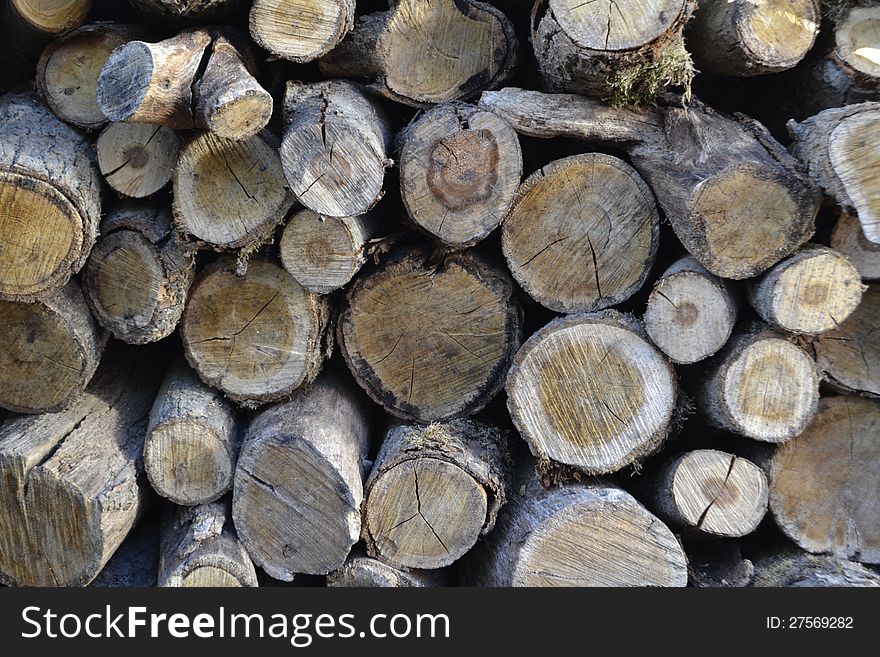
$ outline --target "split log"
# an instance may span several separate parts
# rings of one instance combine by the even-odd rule
[[[400,160],[401,196],[411,220],[417,227],[449,247],[462,248],[474,245],[486,237],[501,223],[511,206],[523,173],[522,154],[518,137],[510,125],[502,118],[467,104],[455,102],[441,105],[416,118],[403,133]]]
[[[157,493],[179,505],[189,506],[214,502],[232,489],[235,465],[239,449],[240,437],[232,404],[224,398],[220,392],[204,385],[181,357],[168,372],[152,408],[144,449],[144,466],[151,485]]]
[[[228,140],[206,132],[197,135],[183,146],[173,175],[174,207],[175,220],[181,229],[194,238],[199,247],[220,250],[246,249],[251,252],[271,237],[276,227],[284,220],[294,201],[285,181],[284,173],[274,137],[267,132],[242,140]]]
[[[501,229],[503,251],[511,273],[523,289],[534,299],[549,309],[563,313],[586,312],[602,309],[623,302],[643,286],[654,263],[659,239],[659,215],[653,194],[635,170],[618,158],[598,153],[587,153],[554,161],[529,176],[520,188]]]
[[[713,355],[726,344],[732,332],[738,314],[738,303],[732,286],[729,282],[715,276],[702,267],[692,256],[685,256],[670,266],[656,283],[647,303],[644,319],[647,332],[654,344],[675,363],[690,364],[701,361]]]
[[[256,587],[258,583],[253,563],[236,535],[226,503],[216,502],[192,507],[168,507],[163,519],[158,581],[159,587]]]
[[[687,452],[668,461],[656,476],[653,492],[655,509],[660,517],[672,526],[691,532],[717,537],[740,537],[751,533],[757,528],[767,512],[769,490],[766,477],[762,469],[750,461],[735,455],[715,450],[704,449]]]
[[[788,129],[794,140],[792,152],[804,162],[810,174],[825,192],[846,210],[857,216],[868,241],[880,245],[880,183],[877,178],[880,167],[880,103],[865,103],[823,111],[801,123],[789,122]]]
[[[180,328],[187,359],[205,383],[221,390],[236,403],[251,407],[285,398],[303,385],[314,380],[326,355],[323,342],[329,315],[326,301],[306,291],[282,268],[267,260],[257,259],[250,262],[246,274],[237,276],[235,259],[227,256],[207,266],[199,274],[191,290]]]
[[[291,82],[287,85],[284,104],[286,131],[280,150],[284,171],[290,186],[300,203],[320,214],[337,217],[360,215],[370,209],[382,197],[385,169],[392,164],[386,155],[391,142],[392,131],[381,106],[350,82],[332,80],[307,85]]]
[[[841,211],[832,233],[830,242],[831,248],[845,256],[858,271],[862,279],[866,281],[875,281],[880,280],[880,244],[875,244],[867,240],[857,218],[846,211]]]
[[[59,411],[69,406],[80,394],[89,382],[98,366],[106,342],[105,336],[92,317],[76,281],[72,279],[64,286],[38,302],[28,304],[0,301],[0,378],[0,406],[14,412],[33,414]]]
[[[810,244],[776,265],[749,286],[749,301],[761,318],[778,328],[789,332],[803,334],[817,334],[833,329],[843,323],[860,304],[864,288],[857,270],[843,255],[826,247]]]
[[[250,15],[250,34],[257,44],[274,55],[298,63],[310,62],[330,52],[354,26],[356,0],[254,0]]]
[[[794,251],[812,235],[821,197],[812,182],[800,172],[797,164],[760,124],[740,115],[734,120],[697,103],[686,108],[674,105],[642,110],[612,108],[582,96],[545,94],[513,88],[483,94],[479,105],[503,116],[522,134],[545,138],[561,136],[614,144],[626,150],[654,193],[682,244],[707,270],[720,277],[738,279],[754,277]]]
[[[384,588],[439,587],[446,585],[445,571],[411,570],[401,570],[375,559],[361,555],[352,555],[341,568],[330,573],[327,577],[327,587]]]
[[[283,229],[279,244],[279,256],[284,267],[304,289],[319,294],[328,294],[348,284],[366,261],[369,242],[380,236],[384,222],[377,214],[371,213],[354,217],[327,217],[306,209],[294,215]]]
[[[809,552],[830,554],[836,557],[872,564],[880,564],[880,447],[876,438],[880,425],[880,402],[855,396],[838,396],[822,399],[817,417],[802,434],[779,448],[774,456],[770,471],[770,507],[777,524],[790,539]]]
[[[424,107],[452,100],[468,100],[484,89],[498,88],[507,78],[516,64],[518,44],[512,24],[502,11],[488,4],[471,0],[394,0],[388,11],[360,16],[355,27],[336,48],[319,61],[321,72],[328,78],[358,78],[373,81],[383,95],[391,99],[411,106]]]
[[[437,569],[450,565],[466,554],[482,535],[488,534],[494,527],[498,512],[505,502],[510,481],[506,438],[495,428],[465,420],[459,420],[448,424],[414,425],[396,425],[387,432],[365,488],[363,532],[368,554],[399,568]]]
[[[701,0],[693,21],[689,27],[687,45],[694,58],[697,69],[704,73],[734,76],[754,76],[781,72],[797,65],[813,47],[819,32],[821,17],[817,0],[760,0],[748,2],[731,2],[727,0]]]
[[[141,518],[95,579],[90,583],[90,587],[138,588],[157,587],[160,535],[160,524],[154,513]]]
[[[36,76],[37,87],[48,105],[58,117],[67,122],[85,129],[99,128],[107,122],[107,118],[98,107],[96,95],[99,74],[113,50],[136,37],[140,30],[134,26],[108,22],[99,22],[84,26],[50,44],[43,52],[37,65]]]
[[[685,549],[688,560],[689,585],[700,588],[735,587],[739,588],[748,586],[752,581],[754,570],[753,562],[742,557],[738,543],[734,541],[710,541],[696,540],[685,544]]]
[[[793,549],[772,551],[758,556],[754,561],[754,577],[750,586],[762,587],[880,587],[880,574],[865,567],[858,563],[829,556],[814,555]]]
[[[72,275],[81,269],[96,238],[101,215],[100,178],[91,147],[82,135],[59,120],[31,94],[11,93],[0,99],[0,300],[31,302],[64,285]]]
[[[763,442],[780,443],[799,435],[806,427],[815,414],[819,395],[819,376],[812,358],[785,335],[757,322],[732,339],[710,366],[698,392],[697,403],[704,418],[710,425]]]
[[[147,16],[177,23],[181,21],[198,21],[217,20],[225,18],[240,6],[241,0],[127,0],[138,12]]]
[[[865,293],[861,305],[836,329],[816,337],[811,343],[818,368],[827,383],[837,390],[871,396],[880,397],[880,332],[876,329],[880,323],[880,286],[870,286]]]
[[[600,474],[614,472],[655,452],[667,438],[677,403],[678,390],[676,374],[670,362],[649,343],[637,319],[614,311],[577,315],[556,319],[532,336],[517,353],[507,379],[508,408],[514,424],[537,458],[543,475],[552,464],[568,465],[589,474]]]
[[[175,131],[167,127],[144,124],[119,122],[109,124],[101,133],[95,145],[100,170],[109,186],[120,195],[132,198],[146,198],[163,189],[171,180],[173,168],[179,159],[180,139]]]
[[[87,392],[69,409],[60,413],[13,417],[0,428],[0,578],[4,584],[35,586],[82,586],[94,579],[132,528],[145,504],[146,487],[141,484],[142,467],[140,463],[147,417],[158,383],[158,365],[155,356],[127,351],[109,356]]]
[[[522,472],[514,488],[515,493],[500,516],[495,530],[476,554],[477,584],[485,586],[542,586],[669,586],[684,587],[687,582],[687,561],[681,546],[670,530],[631,496],[615,485],[598,481],[591,483],[576,482],[560,488],[544,489],[531,471]]]
[[[363,469],[369,446],[369,420],[362,396],[341,377],[328,372],[310,386],[297,393],[290,401],[269,407],[256,416],[248,429],[235,474],[233,516],[240,537],[254,561],[274,578],[290,582],[296,573],[326,574],[342,566],[352,547],[359,539],[361,524],[360,510],[363,497]]]
[[[143,344],[160,340],[174,332],[183,312],[187,295],[195,274],[193,253],[180,241],[173,228],[171,213],[167,208],[132,202],[119,207],[101,223],[102,236],[92,251],[82,275],[84,295],[98,323],[120,340],[132,344]]]
[[[347,303],[340,317],[337,335],[342,353],[354,377],[375,401],[398,418],[421,422],[446,421],[474,414],[483,408],[498,392],[521,339],[521,320],[518,306],[513,295],[513,284],[505,272],[489,265],[471,253],[450,255],[442,264],[432,266],[424,252],[416,251],[391,257],[382,269],[355,282],[348,292]]]
[[[621,89],[624,77],[642,78],[653,76],[656,80],[635,80],[635,86],[644,88],[645,100],[663,91],[666,85],[688,85],[693,75],[690,58],[684,48],[682,32],[696,5],[693,0],[601,0],[590,2],[579,0],[535,0],[531,22],[531,40],[540,71],[549,90],[605,97],[624,91],[624,97],[631,90]]]

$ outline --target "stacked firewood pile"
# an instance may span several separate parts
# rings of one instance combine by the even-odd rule
[[[0,582],[9,585],[253,586],[281,580],[344,586],[779,585],[880,585],[880,286],[880,176],[880,7],[875,1],[695,0],[161,0],[8,0],[3,7],[4,68],[0,116],[0,409]]]

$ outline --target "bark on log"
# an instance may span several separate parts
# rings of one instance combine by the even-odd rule
[[[326,355],[324,339],[329,316],[327,301],[305,291],[285,270],[269,261],[261,259],[251,261],[245,276],[236,275],[236,262],[229,256],[207,266],[198,276],[192,288],[180,328],[187,359],[205,383],[221,390],[236,403],[251,407],[285,398],[315,378]]]
[[[613,144],[628,151],[636,168],[651,187],[680,240],[708,271],[725,278],[742,279],[757,275],[791,253],[812,235],[820,198],[814,184],[799,171],[796,160],[757,123],[740,115],[734,120],[698,104],[689,107],[671,106],[640,110],[612,108],[581,96],[548,94],[513,88],[484,93],[479,105],[503,116],[523,135],[545,138],[560,136]]]
[[[880,398],[880,333],[876,330],[880,322],[880,286],[869,286],[865,293],[861,304],[848,319],[836,329],[816,337],[811,344],[818,368],[827,383],[837,390]]]
[[[845,107],[826,110],[801,123],[789,122],[788,128],[793,140],[792,152],[802,160],[811,175],[825,192],[846,210],[856,214],[866,237],[871,243],[880,244],[880,160],[880,103],[863,103]]]
[[[330,573],[327,577],[327,587],[384,588],[438,587],[446,585],[445,571],[411,570],[401,570],[375,559],[366,556],[352,554],[341,568]]]
[[[661,469],[654,480],[653,495],[654,507],[660,517],[672,526],[691,532],[714,537],[740,537],[752,533],[758,526],[767,512],[769,490],[766,477],[762,469],[749,460],[721,451],[704,449],[687,452],[671,459]]]
[[[478,584],[486,586],[685,586],[687,582],[687,561],[681,546],[668,528],[626,492],[612,484],[599,481],[590,483],[573,483],[560,488],[544,489],[531,471],[523,472],[514,487],[515,493],[499,517],[497,526],[475,557]]]
[[[758,587],[880,587],[880,574],[855,562],[828,556],[813,555],[794,549],[783,549],[759,555],[754,561],[754,577],[750,586]]]
[[[647,303],[644,319],[647,332],[654,344],[675,363],[690,364],[701,361],[713,355],[726,344],[732,332],[738,314],[738,303],[732,286],[729,282],[715,276],[702,267],[692,256],[685,256],[670,266],[656,283]]]
[[[100,178],[91,147],[80,133],[61,122],[30,93],[12,93],[0,98],[0,300],[31,302],[64,285],[72,275],[81,269],[94,243],[101,215]]]
[[[145,15],[177,23],[181,21],[195,21],[218,20],[226,17],[242,4],[240,0],[127,0],[139,12]]]
[[[250,15],[250,33],[255,42],[264,49],[281,58],[300,63],[310,62],[330,52],[354,26],[356,0],[254,0]]]
[[[696,5],[693,0],[601,0],[590,2],[578,0],[535,0],[531,20],[531,40],[540,71],[549,90],[604,97],[614,94],[614,78],[626,72],[635,77],[644,76],[651,64],[662,69],[653,75],[672,77],[657,85],[653,92],[662,92],[665,84],[685,82],[691,75],[689,57],[684,49],[682,33]]]
[[[676,375],[670,362],[649,343],[637,319],[614,311],[576,315],[555,320],[533,335],[518,352],[507,378],[507,405],[514,424],[538,460],[539,467],[544,474],[554,464],[569,465],[589,475],[614,472],[655,452],[667,438],[677,404],[678,388]]]
[[[140,461],[147,416],[158,384],[157,358],[130,352],[115,353],[97,375],[89,389],[67,412],[10,418],[0,429],[0,576],[0,582],[9,585],[48,586],[83,586],[97,575],[132,528],[144,504],[146,489],[141,482],[142,467]]]
[[[819,334],[841,325],[860,304],[864,288],[857,270],[843,255],[826,247],[810,244],[776,265],[749,286],[749,301],[763,320],[776,327],[789,332],[803,334]]]
[[[375,401],[398,418],[421,422],[446,421],[474,414],[483,408],[497,393],[521,339],[521,320],[511,281],[504,272],[487,264],[472,253],[451,255],[440,265],[431,265],[425,253],[416,251],[392,257],[381,270],[359,280],[349,289],[346,306],[340,317],[337,335],[342,353],[354,377]]]
[[[144,449],[144,466],[151,485],[157,493],[179,505],[190,506],[214,502],[231,490],[240,443],[240,436],[233,407],[220,393],[201,382],[182,357],[169,370],[152,408]]]
[[[290,186],[300,203],[320,214],[336,217],[354,216],[366,213],[382,196],[385,171],[391,164],[386,154],[391,142],[392,131],[381,106],[350,82],[332,80],[305,85],[294,82],[288,83],[284,103],[286,131],[280,150],[283,167]]]
[[[836,223],[831,236],[830,247],[845,256],[858,271],[862,279],[866,281],[875,281],[880,280],[880,244],[874,244],[866,239],[860,223],[854,215],[842,210]]]
[[[813,47],[819,32],[821,17],[817,0],[759,0],[748,2],[731,2],[727,0],[701,0],[687,34],[687,44],[694,57],[697,68],[704,73],[733,76],[754,76],[781,72],[797,65]]]
[[[133,198],[146,198],[163,189],[171,180],[173,168],[178,161],[180,146],[180,139],[175,131],[167,127],[144,124],[119,122],[109,124],[101,133],[96,143],[97,158],[101,173],[109,186],[121,196]]]
[[[174,216],[179,227],[193,238],[199,247],[217,250],[255,249],[270,238],[276,227],[285,219],[295,200],[287,187],[274,136],[264,132],[244,140],[230,140],[205,132],[195,136],[181,149],[180,156],[173,174]]]
[[[773,459],[770,472],[770,507],[777,524],[788,537],[805,550],[870,564],[880,564],[880,447],[876,438],[880,425],[880,402],[853,396],[838,396],[823,399],[820,403],[818,416],[803,433],[778,449]]]
[[[653,194],[635,170],[618,158],[598,153],[587,153],[553,161],[528,177],[518,191],[501,229],[503,251],[511,273],[523,289],[534,299],[551,310],[563,313],[586,312],[603,309],[623,302],[642,287],[654,263],[659,239],[659,215]]]
[[[366,485],[362,531],[368,554],[399,568],[437,569],[450,565],[466,554],[480,537],[493,529],[499,511],[505,502],[509,485],[509,457],[506,437],[494,428],[464,419],[447,424],[415,425],[396,425],[387,432]]]
[[[143,344],[160,340],[174,332],[183,313],[188,292],[195,275],[195,265],[192,252],[180,241],[173,228],[171,213],[167,208],[132,202],[119,207],[101,223],[102,236],[92,251],[82,276],[84,295],[98,323],[120,340],[132,344]]]
[[[57,412],[71,405],[87,385],[97,368],[106,342],[105,335],[92,317],[76,281],[71,279],[66,285],[40,301],[30,304],[0,301],[0,371],[4,372],[0,380],[0,406],[14,412],[31,414]]]
[[[369,446],[369,420],[362,396],[341,377],[327,371],[313,384],[299,392],[288,402],[269,407],[256,416],[247,432],[235,474],[233,513],[239,535],[254,561],[274,578],[290,582],[296,573],[325,574],[342,566],[352,547],[359,539],[361,524],[360,510],[363,497],[363,469]]]
[[[518,137],[510,125],[502,118],[467,104],[454,102],[441,105],[416,118],[403,133],[400,161],[401,195],[410,218],[417,227],[448,247],[465,248],[474,245],[486,237],[501,223],[511,206],[523,173],[522,154]]]
[[[320,60],[320,68],[325,77],[358,78],[372,81],[380,93],[393,100],[416,107],[424,107],[452,100],[468,100],[483,90],[499,87],[510,74],[517,60],[518,43],[511,22],[499,9],[475,0],[393,0],[388,11],[369,14],[359,18],[353,31],[331,52]]]
[[[711,425],[756,440],[772,443],[784,442],[800,434],[815,415],[819,394],[819,376],[812,358],[783,334],[759,322],[733,337],[709,367],[697,396],[698,407],[706,421]]]
[[[366,262],[368,247],[371,241],[381,235],[385,221],[375,212],[355,217],[334,218],[321,215],[311,210],[305,209],[294,215],[283,229],[279,244],[279,256],[284,267],[304,289],[319,294],[328,294],[348,284]]]
[[[168,507],[163,519],[158,581],[159,587],[258,587],[257,578],[253,563],[238,538],[233,527],[227,503],[222,501],[191,507]]]

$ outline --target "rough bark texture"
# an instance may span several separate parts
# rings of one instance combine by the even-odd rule
[[[709,272],[725,278],[741,279],[756,276],[795,250],[812,235],[820,198],[814,184],[800,172],[796,162],[759,123],[740,115],[732,119],[699,104],[684,108],[676,104],[641,110],[611,108],[588,98],[563,94],[549,94],[512,88],[482,94],[480,105],[505,117],[523,135],[546,138],[563,136],[616,145],[629,153],[636,168],[649,184],[682,244]]]
[[[330,52],[354,26],[356,0],[254,0],[250,15],[250,33],[256,43],[276,56],[299,63],[310,62]]]
[[[363,397],[340,376],[327,371],[312,385],[301,391],[288,402],[270,407],[260,413],[251,424],[244,442],[235,475],[233,510],[235,525],[244,544],[255,562],[274,578],[290,582],[296,573],[325,574],[342,566],[352,547],[359,539],[361,524],[360,510],[363,497],[364,462],[369,448],[369,424]]]
[[[320,60],[321,72],[328,77],[351,77],[370,80],[378,91],[393,100],[419,108],[452,100],[468,100],[483,90],[499,87],[506,80],[516,63],[518,44],[511,22],[501,11],[490,5],[472,0],[394,0],[389,11],[361,16],[352,32],[330,53]]]
[[[831,248],[844,255],[857,270],[864,281],[875,281],[880,280],[880,244],[875,244],[866,239],[860,223],[855,216],[845,211],[841,211],[832,233],[830,242]]]
[[[811,555],[791,548],[786,548],[759,555],[754,561],[754,576],[750,586],[759,587],[880,587],[880,574],[857,563],[836,557]]]
[[[459,420],[448,424],[414,425],[396,425],[387,432],[365,488],[363,533],[368,554],[400,568],[436,569],[450,565],[470,550],[480,536],[489,533],[494,526],[499,510],[505,502],[509,485],[509,457],[506,437],[494,428],[466,420]]]
[[[195,20],[202,21],[210,19],[222,19],[236,9],[241,4],[241,0],[127,0],[135,9],[144,14],[158,19],[178,21],[183,20]]]
[[[172,225],[171,211],[164,207],[131,202],[120,206],[103,221],[101,227],[102,236],[91,253],[82,277],[84,295],[97,321],[118,339],[131,344],[143,344],[160,340],[174,332],[183,313],[188,292],[195,275],[195,265],[192,252],[181,242]]]
[[[342,567],[330,573],[327,577],[327,587],[383,588],[436,587],[447,585],[446,571],[440,570],[404,570],[396,568],[380,561],[363,555],[353,553]]]
[[[180,139],[175,131],[164,126],[121,122],[109,124],[101,133],[95,145],[99,167],[108,185],[121,196],[133,198],[146,198],[163,189],[171,180],[173,167],[177,163],[180,147]]]

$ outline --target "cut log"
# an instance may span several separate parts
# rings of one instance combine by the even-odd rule
[[[239,536],[255,562],[274,578],[290,582],[296,573],[325,574],[342,566],[352,547],[359,539],[361,525],[360,510],[363,497],[363,464],[369,450],[369,420],[362,396],[341,377],[329,372],[287,402],[269,407],[256,416],[247,432],[235,474],[233,513]]]
[[[220,392],[204,385],[181,357],[169,371],[152,408],[144,449],[144,462],[146,473],[154,490],[164,497],[179,505],[188,506],[213,502],[231,490],[240,437],[232,404],[224,398]]]
[[[451,565],[469,551],[480,537],[493,530],[498,512],[505,502],[510,481],[506,438],[495,428],[464,419],[447,424],[415,425],[396,425],[387,432],[365,488],[363,536],[368,554],[399,568],[436,569]]]
[[[195,274],[193,253],[180,241],[173,228],[171,212],[163,207],[132,202],[119,207],[101,223],[102,236],[92,251],[82,276],[84,295],[98,323],[120,340],[132,344],[143,344],[160,340],[174,332],[183,312],[187,295]]]
[[[154,194],[166,186],[171,180],[173,168],[179,159],[180,139],[175,131],[167,127],[144,124],[119,122],[109,124],[101,133],[95,145],[100,170],[109,186],[120,195],[133,198],[145,198]]]
[[[381,107],[353,84],[343,81],[325,81],[308,85],[288,83],[284,106],[287,128],[280,150],[284,171],[290,186],[300,203],[318,213],[333,217],[356,216],[369,210],[381,197],[386,168],[392,165],[386,154],[391,141],[392,131]]]
[[[757,440],[772,443],[780,443],[799,435],[806,427],[815,414],[819,395],[819,376],[812,358],[783,334],[763,324],[757,323],[733,338],[710,366],[697,394],[698,407],[704,418],[710,425]]]
[[[685,550],[688,558],[689,586],[704,588],[731,587],[746,587],[751,583],[754,573],[754,567],[751,561],[742,557],[738,543],[734,541],[710,541],[696,540],[685,544]]]
[[[821,17],[817,0],[759,0],[748,2],[731,2],[727,0],[701,0],[693,22],[689,27],[687,44],[694,57],[697,68],[704,73],[734,76],[754,76],[781,72],[797,65],[813,47],[819,32]]]
[[[871,564],[880,564],[880,448],[876,439],[880,426],[880,402],[855,396],[839,396],[822,399],[818,415],[803,433],[778,449],[773,459],[770,474],[770,507],[777,524],[788,537],[805,550]]]
[[[869,241],[865,237],[858,219],[854,215],[842,210],[831,236],[830,247],[845,256],[858,271],[862,279],[866,281],[875,281],[880,280],[880,244],[875,244]]]
[[[287,186],[274,138],[267,132],[242,140],[227,140],[206,131],[194,137],[182,148],[173,176],[174,216],[180,228],[195,239],[199,247],[220,250],[246,249],[251,252],[271,237],[274,230],[285,218],[295,201]]]
[[[513,296],[513,284],[504,272],[487,264],[472,253],[450,255],[441,265],[431,267],[425,253],[417,251],[391,257],[380,271],[358,280],[348,291],[347,303],[338,323],[338,339],[342,353],[355,379],[377,403],[399,418],[422,422],[445,421],[474,414],[483,408],[498,392],[521,339],[521,321],[518,306]]]
[[[395,0],[388,11],[360,16],[355,27],[337,47],[319,61],[321,71],[326,77],[359,78],[373,81],[383,95],[391,99],[411,106],[424,107],[452,100],[469,100],[482,90],[499,87],[511,73],[517,58],[518,44],[512,23],[500,10],[488,4],[471,0]]]
[[[329,314],[326,301],[306,291],[282,268],[265,259],[252,260],[245,275],[237,276],[235,260],[227,256],[207,266],[198,276],[192,288],[180,328],[187,359],[205,383],[221,390],[234,402],[251,407],[284,398],[315,378],[326,355],[323,342]]]
[[[763,320],[787,332],[803,334],[817,334],[833,329],[845,321],[858,306],[862,299],[863,288],[858,271],[843,255],[826,247],[810,244],[776,265],[749,286],[749,301]]]
[[[659,239],[659,216],[654,196],[636,171],[620,159],[603,154],[589,153],[553,161],[528,177],[520,188],[502,227],[502,248],[510,270],[521,287],[534,299],[549,309],[564,313],[587,312],[622,303],[642,287],[654,263]]]
[[[636,168],[649,184],[682,244],[709,271],[724,278],[743,279],[757,275],[794,251],[812,235],[821,197],[812,182],[800,172],[797,164],[761,125],[740,115],[735,121],[697,103],[686,108],[674,105],[645,110],[615,109],[581,96],[548,94],[513,88],[483,94],[480,105],[503,116],[522,134],[545,138],[561,136],[614,144],[628,151]]]
[[[105,336],[92,317],[76,281],[71,279],[66,285],[40,301],[30,304],[0,301],[0,378],[0,407],[19,413],[34,413],[57,412],[69,406],[85,388],[97,368],[106,342]]]
[[[310,62],[330,52],[354,26],[356,0],[254,0],[250,15],[250,33],[255,42],[264,49],[279,57],[299,63]]]
[[[445,571],[409,570],[401,570],[375,559],[366,556],[353,554],[341,568],[330,573],[327,577],[327,587],[382,588],[437,587],[446,585]]]
[[[59,120],[31,94],[12,93],[0,98],[0,300],[31,302],[64,285],[72,274],[81,269],[94,243],[101,215],[100,178],[91,147],[82,135]]]
[[[227,504],[221,501],[192,507],[167,507],[163,520],[158,582],[159,587],[256,587],[258,583],[253,563],[235,533]]]
[[[133,6],[137,11],[147,16],[177,23],[181,21],[202,21],[223,19],[227,17],[241,5],[241,0],[128,0],[129,4]]]
[[[669,529],[626,492],[612,484],[598,481],[589,484],[578,482],[560,488],[544,489],[531,471],[522,472],[514,488],[515,493],[499,518],[497,527],[476,557],[477,584],[497,587],[524,586],[528,587],[591,586],[685,586],[687,582],[687,561],[681,546]]]
[[[9,5],[15,10],[17,14],[31,29],[38,30],[47,35],[56,36],[66,33],[82,24],[91,8],[92,0],[9,0]]]
[[[81,27],[62,38],[52,42],[43,52],[37,65],[36,82],[42,97],[57,116],[67,122],[85,129],[99,128],[108,121],[97,105],[96,92],[99,74],[113,50],[136,37],[139,31],[135,26],[106,22],[100,22]]]
[[[457,248],[472,246],[489,235],[503,220],[511,205],[523,173],[522,153],[517,135],[504,119],[470,105],[457,102],[440,105],[418,117],[403,133],[400,160],[401,195],[409,216],[416,226],[446,246]]]
[[[160,524],[156,514],[149,514],[138,522],[98,575],[91,583],[90,587],[137,588],[157,587],[160,538]]]
[[[753,532],[765,516],[768,504],[768,484],[763,470],[749,460],[721,451],[704,449],[687,452],[668,461],[657,474],[653,491],[655,509],[660,517],[672,526],[691,532],[717,537],[741,537]]]
[[[834,388],[842,391],[880,397],[880,332],[876,329],[880,323],[880,286],[870,286],[865,293],[861,304],[849,318],[836,329],[816,337],[812,342],[812,348],[816,358],[817,367],[827,382]]]
[[[690,58],[684,48],[682,32],[696,5],[693,0],[595,0],[589,3],[578,0],[535,0],[532,16],[531,40],[540,71],[547,87],[552,91],[563,91],[606,98],[615,95],[644,95],[648,101],[670,84],[677,86],[689,84],[693,74]]]
[[[846,210],[856,214],[866,237],[871,243],[880,244],[880,160],[880,103],[865,103],[824,111],[799,124],[789,121],[788,128],[794,140],[793,153],[804,162],[810,174],[827,194]]]
[[[83,586],[97,575],[132,528],[145,504],[146,487],[142,483],[140,459],[147,417],[158,384],[159,364],[153,355],[127,351],[109,357],[87,392],[68,410],[60,413],[13,417],[0,428],[0,582],[9,585],[44,586]]]
[[[614,472],[655,452],[667,438],[677,403],[678,389],[676,375],[670,362],[649,343],[639,322],[631,316],[612,311],[570,316],[555,320],[533,335],[517,354],[507,378],[507,403],[513,423],[536,457],[542,473],[546,474],[551,464],[567,465],[589,474],[598,474]]]
[[[711,274],[691,256],[685,256],[670,266],[656,283],[647,303],[644,319],[647,332],[654,344],[674,362],[681,364],[692,364],[712,356],[727,343],[737,318],[738,306],[732,285],[728,282]]]
[[[354,217],[327,217],[306,209],[294,215],[284,228],[279,244],[280,259],[284,267],[304,289],[320,294],[328,294],[348,284],[366,261],[369,242],[381,234],[384,221],[377,214],[371,213]]]
[[[761,587],[880,587],[880,574],[855,562],[828,556],[813,555],[793,549],[771,551],[760,555],[754,561],[754,577],[750,586]]]

